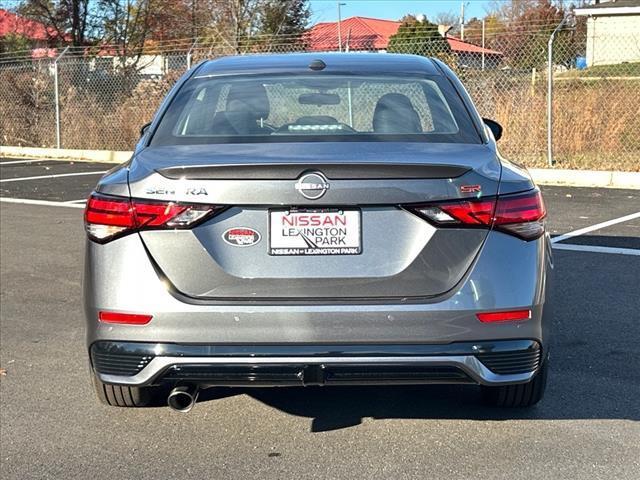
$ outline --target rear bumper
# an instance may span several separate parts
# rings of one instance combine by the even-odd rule
[[[504,341],[457,342],[447,344],[345,345],[191,345],[101,341],[91,345],[92,368],[103,383],[134,386],[168,383],[190,383],[202,386],[281,386],[393,384],[462,383],[497,385],[528,382],[537,372],[543,359],[541,344],[533,340],[508,340]]]
[[[355,302],[339,298],[329,304],[315,301],[281,302],[233,302],[219,303],[190,302],[177,296],[155,270],[138,236],[130,235],[104,245],[88,244],[84,286],[84,304],[87,323],[87,346],[99,341],[122,342],[149,342],[165,344],[253,345],[260,344],[285,345],[381,344],[386,345],[409,344],[449,344],[454,342],[533,339],[545,346],[548,311],[544,302],[547,285],[546,271],[549,258],[544,237],[529,243],[499,232],[490,232],[482,252],[468,274],[455,289],[439,298],[425,299],[400,298],[364,302]],[[476,312],[526,309],[532,310],[531,320],[515,322],[481,323],[476,316]],[[97,320],[100,311],[110,311],[148,314],[154,317],[147,325],[131,325],[104,323]]]

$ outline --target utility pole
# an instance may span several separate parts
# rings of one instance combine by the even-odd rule
[[[197,5],[196,7],[197,0],[192,0],[191,3],[191,29],[192,39],[196,39],[197,37],[197,32],[196,15],[196,11]]]
[[[469,4],[469,2],[466,2],[462,1],[461,4],[460,24],[461,30],[460,35],[462,40],[464,41],[464,35],[465,15],[465,6]]]
[[[337,28],[338,32],[338,41],[339,51],[342,52],[342,48],[341,27],[341,6],[346,6],[346,3],[337,2],[338,22]]]

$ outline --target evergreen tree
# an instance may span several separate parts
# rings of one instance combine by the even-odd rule
[[[260,17],[259,33],[270,35],[294,35],[303,33],[307,26],[310,15],[308,0],[289,0],[285,1],[277,0],[269,0],[264,3]]]
[[[407,15],[402,19],[403,23],[399,28],[396,34],[391,37],[387,48],[387,52],[412,54],[439,58],[452,66],[454,61],[448,42],[442,36],[438,31],[438,25],[432,23],[426,19],[420,20],[411,15]]]

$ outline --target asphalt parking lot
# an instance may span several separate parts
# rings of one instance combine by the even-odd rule
[[[555,314],[550,382],[544,402],[529,410],[500,410],[480,406],[475,387],[443,386],[394,388],[222,389],[205,391],[191,414],[181,415],[164,408],[137,410],[108,408],[97,403],[89,381],[81,303],[81,283],[83,251],[82,203],[108,164],[0,159],[0,332],[0,366],[6,373],[0,377],[0,477],[5,478],[261,478],[379,478],[640,479],[640,360],[638,354],[640,320],[640,190],[543,187],[554,244],[555,269],[549,304]]]

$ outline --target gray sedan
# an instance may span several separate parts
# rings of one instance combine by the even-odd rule
[[[499,406],[530,406],[542,399],[546,378],[549,341],[544,304],[551,259],[542,197],[525,169],[500,157],[495,145],[503,130],[495,121],[481,119],[457,76],[440,61],[417,56],[374,54],[294,54],[230,57],[198,64],[178,81],[142,134],[131,161],[105,174],[88,201],[85,213],[87,244],[84,289],[88,347],[98,398],[112,406],[139,407],[167,401],[174,410],[190,411],[200,389],[218,386],[287,386],[377,384],[465,383],[481,385],[486,401]]]

